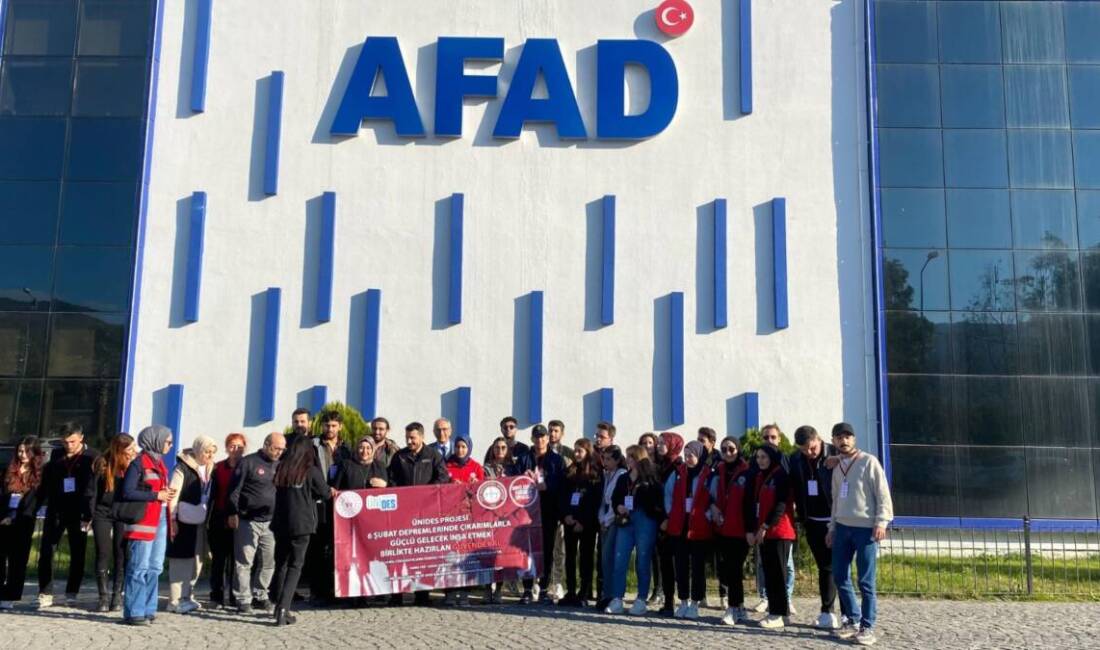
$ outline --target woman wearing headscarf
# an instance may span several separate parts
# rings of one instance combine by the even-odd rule
[[[372,437],[368,435],[361,438],[356,445],[356,450],[351,458],[339,464],[336,475],[331,483],[336,490],[358,490],[374,488],[383,488],[387,486],[387,470],[381,459],[375,456],[374,442]]]
[[[121,495],[116,495],[116,501],[121,496],[121,503],[143,503],[140,519],[125,525],[125,536],[129,544],[129,558],[127,562],[123,612],[125,622],[134,625],[147,625],[154,620],[157,606],[158,582],[163,567],[167,534],[167,514],[164,507],[175,496],[168,484],[168,474],[163,457],[171,448],[173,443],[171,430],[161,425],[153,425],[142,430],[138,436],[139,454],[130,464],[124,477]]]
[[[484,480],[485,474],[483,467],[471,457],[470,441],[466,438],[460,437],[454,441],[453,451],[446,460],[446,467],[453,483],[467,484]],[[447,606],[459,606],[464,607],[469,605],[469,587],[446,588],[443,604]],[[455,568],[465,576],[465,567],[459,566]]]
[[[662,595],[659,613],[666,616],[673,616],[675,608],[675,596],[676,584],[674,567],[675,545],[673,538],[665,531],[666,526],[661,526],[659,530],[655,556],[658,564],[660,577],[658,581],[661,586]],[[657,468],[662,485],[666,485],[670,476],[676,472],[682,463],[681,454],[684,444],[683,437],[673,432],[663,432],[658,437],[656,448]]]
[[[791,552],[796,536],[792,515],[794,498],[787,471],[782,467],[782,454],[769,444],[756,449],[755,456],[757,471],[745,494],[744,527],[747,542],[750,546],[759,545],[768,599],[768,616],[760,622],[760,626],[766,628],[782,628],[785,624],[785,617],[789,616],[789,602],[786,589],[787,573],[787,559]]]
[[[711,506],[711,516],[716,528],[717,538],[716,543],[720,560],[718,567],[723,573],[722,577],[729,590],[727,608],[722,620],[723,624],[731,626],[747,618],[744,606],[743,574],[744,564],[749,548],[746,540],[743,514],[744,496],[752,476],[749,465],[741,456],[737,439],[731,436],[723,439],[718,447],[722,459],[716,467],[712,482],[714,502]]]
[[[665,482],[665,510],[670,514],[663,525],[674,544],[674,555],[677,590],[681,602],[674,614],[677,618],[698,619],[699,604],[706,597],[706,557],[710,548],[710,541],[713,536],[709,514],[710,497],[709,486],[710,467],[704,463],[707,455],[705,446],[696,440],[686,444],[684,452],[684,462]]]
[[[276,566],[272,586],[276,602],[274,613],[275,625],[289,625],[297,620],[289,611],[299,580],[311,537],[317,530],[317,500],[330,500],[333,490],[327,484],[311,439],[300,436],[290,447],[286,455],[278,463],[274,478],[276,497],[271,527],[278,540],[275,551]]]
[[[0,611],[10,610],[22,597],[28,560],[39,506],[37,494],[42,478],[45,456],[38,437],[28,436],[19,441],[13,456],[0,482]]]
[[[99,598],[96,612],[116,611],[121,608],[127,549],[124,525],[113,516],[113,507],[116,491],[123,483],[125,472],[138,453],[138,447],[132,436],[120,432],[111,439],[107,451],[93,463],[96,493],[92,524],[96,554],[96,573]],[[110,589],[108,585],[109,579],[113,579]]]
[[[217,451],[217,443],[211,438],[201,435],[195,439],[192,447],[179,454],[169,484],[175,495],[169,503],[169,541],[167,547],[169,578],[169,598],[168,611],[184,614],[200,609],[200,605],[193,597],[194,586],[201,571],[202,561],[207,552],[206,526],[211,489],[214,456]]]

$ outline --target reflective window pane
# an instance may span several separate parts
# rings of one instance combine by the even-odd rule
[[[11,55],[72,55],[76,32],[76,0],[9,0],[6,4],[9,8],[6,24],[6,33],[3,39],[4,53]]]
[[[10,182],[0,181],[0,244],[52,244],[56,236],[59,185],[55,182],[32,181],[28,182]]]
[[[1039,0],[1027,2],[1000,2],[1004,60],[1008,63],[1061,63],[1064,59],[1064,38],[1061,2],[1049,2]]]
[[[1004,78],[1007,126],[1012,127],[1068,127],[1069,123],[1068,102],[1064,66],[1004,66]]]
[[[137,185],[133,183],[65,183],[59,244],[114,245],[130,245],[136,215]]]
[[[1085,309],[1091,312],[1100,312],[1100,251],[1080,253],[1080,259]],[[1099,364],[1096,369],[1100,370]]]
[[[145,69],[148,63],[143,59],[84,59],[77,62],[75,99],[73,106],[73,115],[85,116],[136,117],[143,115],[145,104]]]
[[[938,189],[885,188],[880,191],[883,220],[883,234],[884,244],[889,247],[907,247],[940,248],[945,247],[947,242],[946,235],[944,192]]]
[[[0,82],[0,115],[63,115],[68,113],[70,103],[72,82],[71,75],[71,59],[9,59],[4,62]]]
[[[146,55],[150,38],[150,12],[152,3],[147,0],[99,0],[95,2],[85,1],[82,5],[80,25],[79,55],[118,56],[135,56],[142,57]]]
[[[992,188],[1006,187],[1008,180],[1006,151],[1004,130],[981,129],[967,130],[945,129],[942,134],[946,185],[950,187]]]
[[[937,312],[887,311],[886,316],[887,344],[887,360],[889,372],[904,373],[945,373],[951,371],[950,320],[948,312]]]
[[[943,65],[940,70],[942,90],[942,118],[944,127],[955,128],[1003,128],[1005,123],[1004,86],[1001,66],[975,65]]]
[[[1082,130],[1073,131],[1076,183],[1077,187],[1082,189],[1089,188],[1095,189],[1100,188],[1100,131]]]
[[[1073,174],[1074,170],[1069,131],[1026,129],[1008,131],[1010,175],[1011,184],[1016,187],[1029,188],[1072,188],[1074,183]]]
[[[936,250],[910,249],[891,249],[884,251],[884,283],[885,301],[887,309],[930,310],[944,310],[948,309],[947,272],[944,252]]]
[[[877,68],[877,82],[878,116],[879,124],[884,127],[938,127],[940,123],[940,90],[938,66],[932,65],[898,64],[879,64]]]
[[[940,131],[931,129],[890,129],[884,128],[878,130],[881,156],[880,160],[881,184],[885,187],[942,187],[944,179],[943,172],[943,155]]]
[[[959,464],[960,515],[964,517],[1021,517],[1026,514],[1027,495],[1026,491],[1024,451],[1019,448],[961,447],[957,449]]]
[[[1100,5],[1093,2],[1068,2],[1063,4],[1066,57],[1068,63],[1100,63],[1100,41],[1096,36],[1100,31]]]
[[[1014,377],[957,377],[955,380],[959,444],[1009,446],[1022,444],[1021,419],[1019,396],[1019,380]]]
[[[50,290],[52,282],[53,249],[49,247],[33,246],[0,246],[0,297],[0,311],[47,311],[50,306]]]
[[[1077,207],[1078,231],[1079,244],[1082,249],[1095,248],[1100,248],[1100,191],[1076,191]]]
[[[49,380],[44,383],[43,409],[41,429],[55,437],[61,426],[70,421],[83,425],[86,441],[92,446],[102,448],[102,441],[118,431],[117,413],[118,380]]]
[[[39,419],[41,408],[43,383],[38,380],[0,380],[0,439],[11,441],[25,435],[39,433]]]
[[[936,3],[919,3],[903,1],[889,1],[881,0],[875,3],[875,21],[877,58],[880,62],[893,63],[933,63],[937,61],[938,53],[936,23]]]
[[[1012,232],[1008,190],[947,190],[947,203],[948,241],[950,246],[957,248],[989,248],[1006,249],[1012,247]]]
[[[1026,450],[1028,501],[1031,516],[1043,518],[1077,518],[1096,519],[1097,515],[1090,449],[1030,448]]]
[[[1058,251],[1046,252],[1015,252],[1015,262],[1018,308],[1022,310],[1035,311],[1079,311],[1081,303],[1081,291],[1077,254]]]
[[[1057,190],[1023,190],[1012,192],[1013,235],[1016,248],[1033,249],[1060,249],[1077,247],[1075,194],[1071,191]]]
[[[1070,99],[1072,122],[1073,128],[1100,128],[1100,66],[1067,66],[1070,88]]]
[[[60,178],[65,147],[66,124],[64,119],[46,118],[0,118],[0,143],[4,144],[0,152],[0,179],[25,180],[50,180]]]
[[[74,180],[137,180],[140,174],[143,151],[143,129],[141,120],[93,119],[72,119],[67,177]]]
[[[54,311],[87,311],[124,312],[128,308],[130,288],[131,252],[128,248],[72,247],[57,248],[56,280],[54,290]]]
[[[1011,311],[1015,309],[1012,253],[1005,251],[949,250],[950,267],[951,305],[954,310],[993,311]]]
[[[1087,380],[1082,378],[1026,377],[1021,379],[1022,423],[1025,444],[1039,446],[1055,446],[1086,447],[1090,444],[1089,421],[1089,393]]]
[[[888,379],[890,417],[889,421],[891,442],[913,444],[951,444],[955,441],[953,409],[954,380],[950,377],[934,375],[890,375]]]
[[[956,373],[971,375],[1014,375],[1018,369],[1018,345],[1016,331],[1016,317],[1014,312],[973,312],[952,312],[952,326],[951,339],[954,350],[954,365]]]
[[[1086,373],[1086,341],[1083,316],[1078,315],[1030,313],[1018,313],[1018,333],[1020,349],[1020,373],[1027,375],[1047,375],[1080,376]]]
[[[998,3],[982,1],[944,3],[939,4],[938,15],[941,61],[952,63],[999,63],[1001,59],[1001,36]]]
[[[1089,375],[1094,376],[1100,375],[1100,316],[1088,315],[1084,317],[1087,336],[1087,371]],[[1100,416],[1100,380],[1093,380],[1092,391],[1094,407],[1092,412],[1094,420]],[[1100,448],[1100,426],[1092,426],[1097,439],[1094,444]]]
[[[39,377],[43,375],[46,339],[46,313],[0,312],[0,377]]]
[[[941,516],[958,517],[958,491],[956,479],[958,471],[954,447],[918,446],[903,446],[891,445],[892,488],[894,497],[895,514],[907,516]]]
[[[121,373],[126,318],[124,314],[55,314],[52,319],[49,350],[48,373],[50,377],[119,377]]]

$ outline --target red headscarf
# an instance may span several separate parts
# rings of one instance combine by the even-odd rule
[[[684,440],[679,434],[672,432],[661,432],[660,437],[661,441],[667,446],[668,450],[664,458],[665,462],[674,463],[679,458],[684,446]]]

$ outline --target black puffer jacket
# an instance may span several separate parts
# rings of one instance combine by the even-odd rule
[[[451,483],[451,479],[443,458],[436,450],[424,444],[419,453],[415,453],[407,447],[401,450],[391,459],[388,469],[389,483],[396,487]]]

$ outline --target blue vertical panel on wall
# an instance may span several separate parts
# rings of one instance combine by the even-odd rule
[[[612,388],[606,387],[600,389],[599,393],[600,415],[600,421],[609,422],[614,422],[614,392]]]
[[[670,420],[672,425],[682,425],[684,420],[684,292],[672,292],[670,296],[670,377],[669,383],[670,391]]]
[[[471,394],[471,388],[466,386],[457,388],[457,404],[455,420],[453,424],[455,437],[464,438],[470,441]]]
[[[270,288],[266,291],[265,306],[264,339],[263,348],[260,411],[261,420],[266,422],[274,419],[276,383],[278,358],[280,313],[281,301],[281,288]]]
[[[182,449],[182,434],[181,429],[184,387],[180,384],[171,384],[166,388],[165,420],[163,424],[171,430],[173,435],[173,452],[168,454],[164,459],[170,470],[175,463],[176,451]]]
[[[189,322],[198,322],[199,312],[204,241],[204,227],[206,207],[206,192],[193,192],[190,201],[190,219],[184,304],[184,321]]]
[[[205,108],[206,88],[210,41],[212,10],[212,0],[198,0],[197,6],[196,25],[192,58],[191,101],[191,111],[196,112],[203,112]]]
[[[541,422],[542,417],[542,385],[543,363],[543,291],[532,291],[530,303],[530,347],[529,351],[530,387],[528,422],[533,423]]]
[[[316,385],[311,388],[309,406],[311,412],[315,415],[319,413],[327,402],[327,387],[323,385]]]
[[[751,114],[753,110],[752,69],[752,33],[751,0],[740,0],[739,23],[739,67],[740,93],[740,110],[743,115]]]
[[[380,349],[380,339],[381,291],[377,289],[368,289],[366,299],[366,309],[363,370],[362,380],[361,409],[362,415],[369,420],[377,416],[378,369]]]
[[[335,232],[336,196],[334,192],[324,192],[322,196],[321,227],[321,232],[315,313],[315,320],[320,323],[330,322],[333,294],[333,281],[336,243]]]
[[[615,254],[615,195],[605,195],[602,202],[603,213],[602,226],[602,258],[601,291],[601,325],[609,325],[614,322]]]
[[[265,141],[264,186],[264,193],[270,196],[276,194],[278,186],[279,154],[281,135],[281,127],[284,81],[285,74],[281,71],[272,71],[270,79],[267,121],[267,128]]]
[[[715,199],[714,206],[714,303],[713,328],[718,329],[727,327],[728,323],[727,298],[727,205],[725,199]]]
[[[786,203],[784,198],[775,198],[772,202],[774,279],[774,317],[776,329],[786,329],[789,324],[787,283],[787,255],[786,232]]]
[[[448,309],[448,323],[457,324],[461,322],[462,308],[462,279],[463,257],[464,205],[464,195],[460,193],[454,193],[451,198],[450,233],[450,255]]]
[[[759,429],[759,395],[755,392],[749,392],[744,394],[744,411],[745,429]]]

